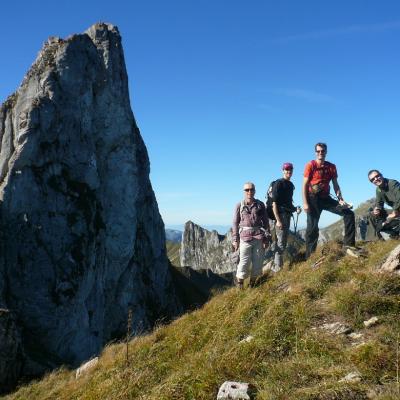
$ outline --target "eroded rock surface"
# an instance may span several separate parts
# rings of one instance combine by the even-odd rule
[[[231,255],[233,254],[231,231],[228,232],[227,235],[220,235],[216,230],[210,231],[188,220],[185,225],[181,243],[180,262],[181,266],[189,266],[193,269],[198,270],[204,270],[208,269],[217,274],[222,274],[236,271],[236,264],[232,259]]]
[[[209,231],[188,220],[185,225],[182,237],[180,256],[180,266],[189,266],[196,270],[206,270],[208,269],[217,274],[235,273],[239,259],[233,251],[231,230],[225,235],[221,235],[216,231]],[[289,233],[288,244],[284,254],[284,260],[287,261],[294,258],[303,242],[299,237]],[[274,243],[265,252],[264,265],[274,257]]]
[[[27,356],[39,363],[43,361],[47,365],[66,363],[76,365],[98,353],[106,342],[126,331],[128,308],[133,310],[133,332],[141,332],[161,317],[175,315],[180,309],[171,282],[165,248],[164,226],[149,179],[149,162],[147,152],[131,110],[128,89],[128,82],[120,36],[117,27],[101,23],[93,26],[83,34],[74,35],[66,39],[52,38],[46,43],[17,91],[0,107],[0,192],[2,244],[3,253],[0,262],[0,299],[15,312],[22,333],[22,342]]]

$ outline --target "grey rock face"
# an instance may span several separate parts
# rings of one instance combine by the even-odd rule
[[[7,307],[15,311],[22,333],[22,341],[27,355],[38,362],[37,355],[50,366],[65,363],[76,365],[97,353],[106,342],[126,331],[128,308],[133,310],[133,332],[149,329],[160,316],[174,315],[180,310],[172,287],[166,254],[164,226],[150,182],[148,155],[130,107],[127,76],[120,36],[117,28],[107,24],[96,24],[83,34],[75,35],[64,40],[53,37],[46,43],[19,88],[0,108],[0,192],[2,244],[3,252],[0,264],[0,298]]]
[[[233,253],[232,242],[232,235],[230,230],[226,235],[221,235],[216,231],[209,231],[190,221],[188,221],[185,226],[181,244],[180,261],[180,266],[188,266],[196,270],[206,270],[208,269],[217,274],[224,274],[236,272],[237,264],[237,253]],[[284,261],[289,260],[295,256],[303,242],[300,238],[290,233],[288,241],[288,245],[284,253]],[[274,243],[265,251],[264,264],[265,264],[274,257]]]
[[[232,239],[230,230],[226,236],[220,235],[215,230],[211,232],[188,220],[185,226],[181,244],[180,262],[181,266],[189,266],[195,270],[204,270],[208,269],[217,274],[222,274],[236,271],[236,264],[231,260],[232,248],[231,241]]]

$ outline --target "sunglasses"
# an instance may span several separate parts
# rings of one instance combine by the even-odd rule
[[[316,154],[317,153],[325,154],[326,152],[326,150],[316,150]]]
[[[370,182],[372,182],[372,183],[377,180],[381,178],[383,176],[379,174],[378,175],[374,175],[376,176],[370,178]]]
[[[253,192],[256,190],[253,188],[245,188],[244,191],[247,192]]]

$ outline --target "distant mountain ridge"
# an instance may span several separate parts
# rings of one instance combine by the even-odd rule
[[[237,265],[233,256],[232,239],[232,233],[230,229],[226,235],[222,235],[215,231],[209,231],[189,220],[185,225],[181,246],[180,255],[180,266],[189,266],[196,270],[209,270],[217,274],[235,273]],[[287,247],[285,251],[285,260],[293,259],[299,251],[304,242],[302,238],[290,232]],[[265,263],[273,257],[273,244],[265,254]]]
[[[179,230],[167,229],[165,229],[166,239],[168,241],[175,243],[180,243],[182,240],[182,236],[183,232]]]

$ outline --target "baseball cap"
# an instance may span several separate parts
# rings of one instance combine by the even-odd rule
[[[282,166],[282,170],[293,170],[293,164],[289,162],[285,162]]]

